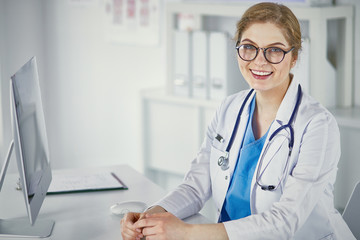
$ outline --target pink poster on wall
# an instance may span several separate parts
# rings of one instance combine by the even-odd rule
[[[159,42],[159,34],[160,26],[159,28],[160,8],[160,0],[105,0],[104,7],[105,18],[104,16],[105,33],[107,41],[116,43],[120,43],[134,45],[157,45]]]

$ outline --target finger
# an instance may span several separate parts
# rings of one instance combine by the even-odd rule
[[[142,233],[145,237],[146,235],[147,240],[148,238],[148,237],[152,235],[156,235],[158,233],[157,226],[153,226],[155,227],[149,227],[143,228]]]
[[[125,227],[130,228],[130,229],[135,230],[136,228],[135,229],[134,225],[138,220],[140,216],[140,214],[128,214],[130,215],[125,215],[123,219],[122,220],[121,224]]]
[[[158,220],[159,219],[153,218],[144,218],[136,222],[133,226],[135,228],[141,229],[145,227],[151,227],[156,225]]]
[[[167,212],[164,212],[160,213],[146,213],[145,217],[148,218],[161,218],[169,216],[169,213]]]
[[[156,237],[156,235],[151,235],[153,236],[146,236],[146,240],[156,240],[157,235]],[[141,238],[141,240],[142,240],[142,239]]]
[[[137,231],[136,230],[140,228],[135,225],[137,222],[133,223],[129,222],[126,222],[124,225],[124,227],[133,231]]]
[[[133,223],[137,221],[139,219],[140,215],[140,213],[128,212],[130,213],[126,213],[123,218],[123,219],[125,222],[129,222]]]
[[[129,234],[125,232],[121,232],[122,239],[125,240],[132,240],[136,239],[136,236],[130,235]]]
[[[140,230],[138,231],[133,231],[130,229],[125,229],[122,231],[122,235],[124,239],[128,240],[127,239],[131,240],[129,239],[134,239],[139,238],[139,239],[143,237],[143,235]]]
[[[133,223],[125,220],[124,218],[121,222],[121,233],[125,235],[128,239],[135,239],[137,237],[143,237],[142,234],[141,229],[137,229],[135,228]]]
[[[147,213],[141,213],[139,219],[139,220],[145,218]]]
[[[140,220],[144,218],[145,218],[146,214],[147,213],[141,213],[139,216],[138,220]]]

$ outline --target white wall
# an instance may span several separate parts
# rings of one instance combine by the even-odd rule
[[[28,60],[32,56],[36,55],[40,66],[39,75],[44,78],[44,62],[45,64],[44,53],[43,22],[42,14],[43,10],[42,1],[39,0],[25,1],[12,0],[14,1],[1,0],[0,7],[0,71],[1,73],[0,77],[1,83],[0,87],[1,99],[1,108],[0,143],[0,163],[2,164],[4,158],[10,142],[12,133],[10,123],[9,82],[10,76]],[[10,166],[17,166],[13,160]],[[45,83],[42,78],[41,84]]]
[[[48,72],[47,98],[49,102],[49,141],[52,146],[53,160],[55,166],[98,165],[120,163],[129,163],[137,168],[141,167],[141,132],[139,90],[156,85],[161,85],[165,82],[163,46],[153,47],[131,46],[112,44],[105,41],[102,20],[102,13],[103,9],[101,4],[86,8],[72,7],[68,5],[66,1],[54,0],[46,3],[46,19],[50,19],[46,31],[47,46]]]
[[[63,0],[1,0],[1,11],[6,12],[0,24],[5,30],[5,34],[0,37],[2,45],[1,54],[2,71],[1,94],[3,121],[0,153],[2,160],[11,138],[9,110],[9,88],[8,79],[19,67],[33,55],[37,55],[41,82],[50,149],[50,154],[53,168],[65,168],[69,167],[106,165],[128,163],[142,172],[140,105],[140,89],[163,85],[165,81],[164,63],[165,64],[163,41],[156,47],[132,46],[110,43],[105,40],[102,14],[104,10],[103,1],[94,1],[95,4],[84,7],[74,6]]]

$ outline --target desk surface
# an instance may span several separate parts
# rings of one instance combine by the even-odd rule
[[[116,173],[123,182],[128,186],[129,190],[118,190],[76,193],[49,195],[46,197],[39,215],[38,219],[51,219],[55,221],[54,228],[52,234],[48,239],[75,239],[79,240],[86,239],[105,239],[109,240],[114,239],[121,239],[120,228],[120,222],[121,218],[110,213],[110,206],[118,202],[129,201],[143,201],[149,206],[167,193],[164,190],[141,174],[125,164],[118,166],[80,170],[90,172],[111,171]],[[3,219],[21,217],[26,217],[26,210],[22,192],[15,190],[17,175],[9,173],[6,177],[2,191],[0,193],[0,218]],[[198,214],[184,220],[193,223],[209,223],[209,220]],[[75,171],[73,170],[56,170],[52,174],[58,174],[64,171]]]

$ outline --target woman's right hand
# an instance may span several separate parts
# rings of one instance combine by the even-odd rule
[[[146,213],[158,213],[165,212],[167,211],[163,208],[159,206],[153,206],[147,210],[143,213],[139,213],[131,212],[125,214],[121,221],[121,233],[123,240],[137,240],[143,238],[142,229],[137,229],[133,226],[136,222],[144,217]]]
[[[123,218],[121,220],[121,233],[123,240],[134,240],[141,239],[143,236],[141,232],[141,229],[138,229],[134,228],[134,223],[135,223],[142,218],[145,214],[146,213],[142,213],[128,212],[130,213],[125,214]]]

